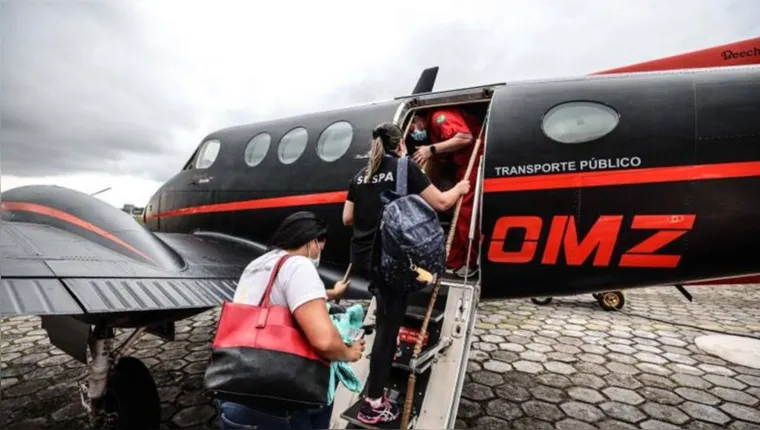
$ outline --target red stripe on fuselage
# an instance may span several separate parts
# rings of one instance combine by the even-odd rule
[[[336,191],[331,192],[297,195],[258,199],[224,203],[182,208],[163,212],[150,216],[146,217],[146,220],[196,214],[224,212],[235,211],[292,207],[344,203],[347,196],[347,191]]]
[[[579,188],[676,182],[685,181],[722,179],[760,176],[760,162],[737,162],[729,163],[667,167],[569,173],[494,178],[484,179],[484,193],[527,191],[572,188]]]
[[[537,175],[513,177],[489,178],[484,180],[484,193],[494,193],[608,186],[630,185],[700,180],[722,179],[760,176],[760,162],[743,162],[650,168]],[[329,192],[258,199],[182,208],[163,212],[146,217],[146,219],[161,218],[208,213],[321,205],[326,204],[341,204],[345,202],[348,191],[334,191]]]

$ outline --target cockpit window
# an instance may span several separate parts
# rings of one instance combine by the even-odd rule
[[[209,140],[204,142],[198,154],[195,164],[195,169],[205,169],[209,167],[213,164],[217,157],[219,153],[220,147],[220,140]]]
[[[560,143],[573,144],[588,142],[602,137],[613,131],[619,123],[620,115],[616,110],[604,104],[590,101],[574,101],[560,104],[553,107],[545,114],[542,123],[542,129],[546,136]]]
[[[278,148],[278,156],[280,161],[284,164],[291,164],[297,160],[301,156],[305,149],[308,139],[308,133],[306,129],[302,127],[297,127],[286,133],[281,139]]]
[[[244,154],[246,164],[252,167],[256,166],[262,162],[266,155],[270,146],[271,140],[271,136],[265,131],[254,136],[248,143],[245,149]]]
[[[337,160],[345,154],[351,144],[353,137],[353,127],[348,121],[339,121],[330,125],[323,131],[318,140],[316,149],[319,157],[326,162],[332,162]]]

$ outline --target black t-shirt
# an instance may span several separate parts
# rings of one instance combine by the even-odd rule
[[[369,269],[373,239],[379,217],[384,206],[380,197],[382,191],[387,190],[394,191],[396,186],[396,170],[399,158],[385,155],[376,173],[365,183],[366,167],[357,173],[351,180],[348,190],[347,200],[354,203],[354,233],[351,244],[351,262],[359,269]],[[407,194],[419,194],[431,184],[430,180],[417,164],[410,159],[408,165]]]

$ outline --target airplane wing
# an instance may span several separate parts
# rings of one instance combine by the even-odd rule
[[[3,222],[0,226],[0,243],[2,247],[2,263],[0,267],[0,316],[16,315],[85,314],[212,307],[231,299],[239,276],[244,268],[257,254],[254,249],[227,241],[190,234],[156,234],[157,238],[179,257],[175,269],[153,266],[111,250],[93,241],[57,227],[43,224],[20,222]]]
[[[211,232],[198,232],[191,234],[153,233],[144,228],[129,215],[93,197],[63,187],[31,186],[3,192],[0,207],[3,220],[0,224],[0,315],[78,315],[160,310],[198,309],[214,307],[232,298],[239,277],[246,265],[265,251],[264,245],[238,238]],[[328,287],[343,276],[341,271],[327,267],[320,267],[320,275]]]

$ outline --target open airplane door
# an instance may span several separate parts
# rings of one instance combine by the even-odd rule
[[[516,101],[526,97],[540,97],[540,92],[527,96],[524,88],[520,85],[508,85],[494,90],[486,121],[485,144],[483,158],[480,212],[481,216],[481,239],[480,269],[483,298],[488,298],[494,290],[514,288],[515,286],[500,284],[500,279],[507,279],[517,263],[519,269],[533,260],[542,225],[535,223],[536,217],[547,212],[566,211],[575,205],[573,190],[552,191],[548,190],[532,190],[530,186],[523,190],[524,182],[534,180],[540,182],[544,176],[540,174],[548,154],[545,145],[530,144],[538,138],[535,134],[536,130],[540,133],[540,127],[530,127],[530,123],[523,123],[523,103]],[[541,121],[540,112],[535,121]],[[535,197],[537,192],[542,194],[540,198]],[[540,206],[535,205],[537,201],[543,202]]]

